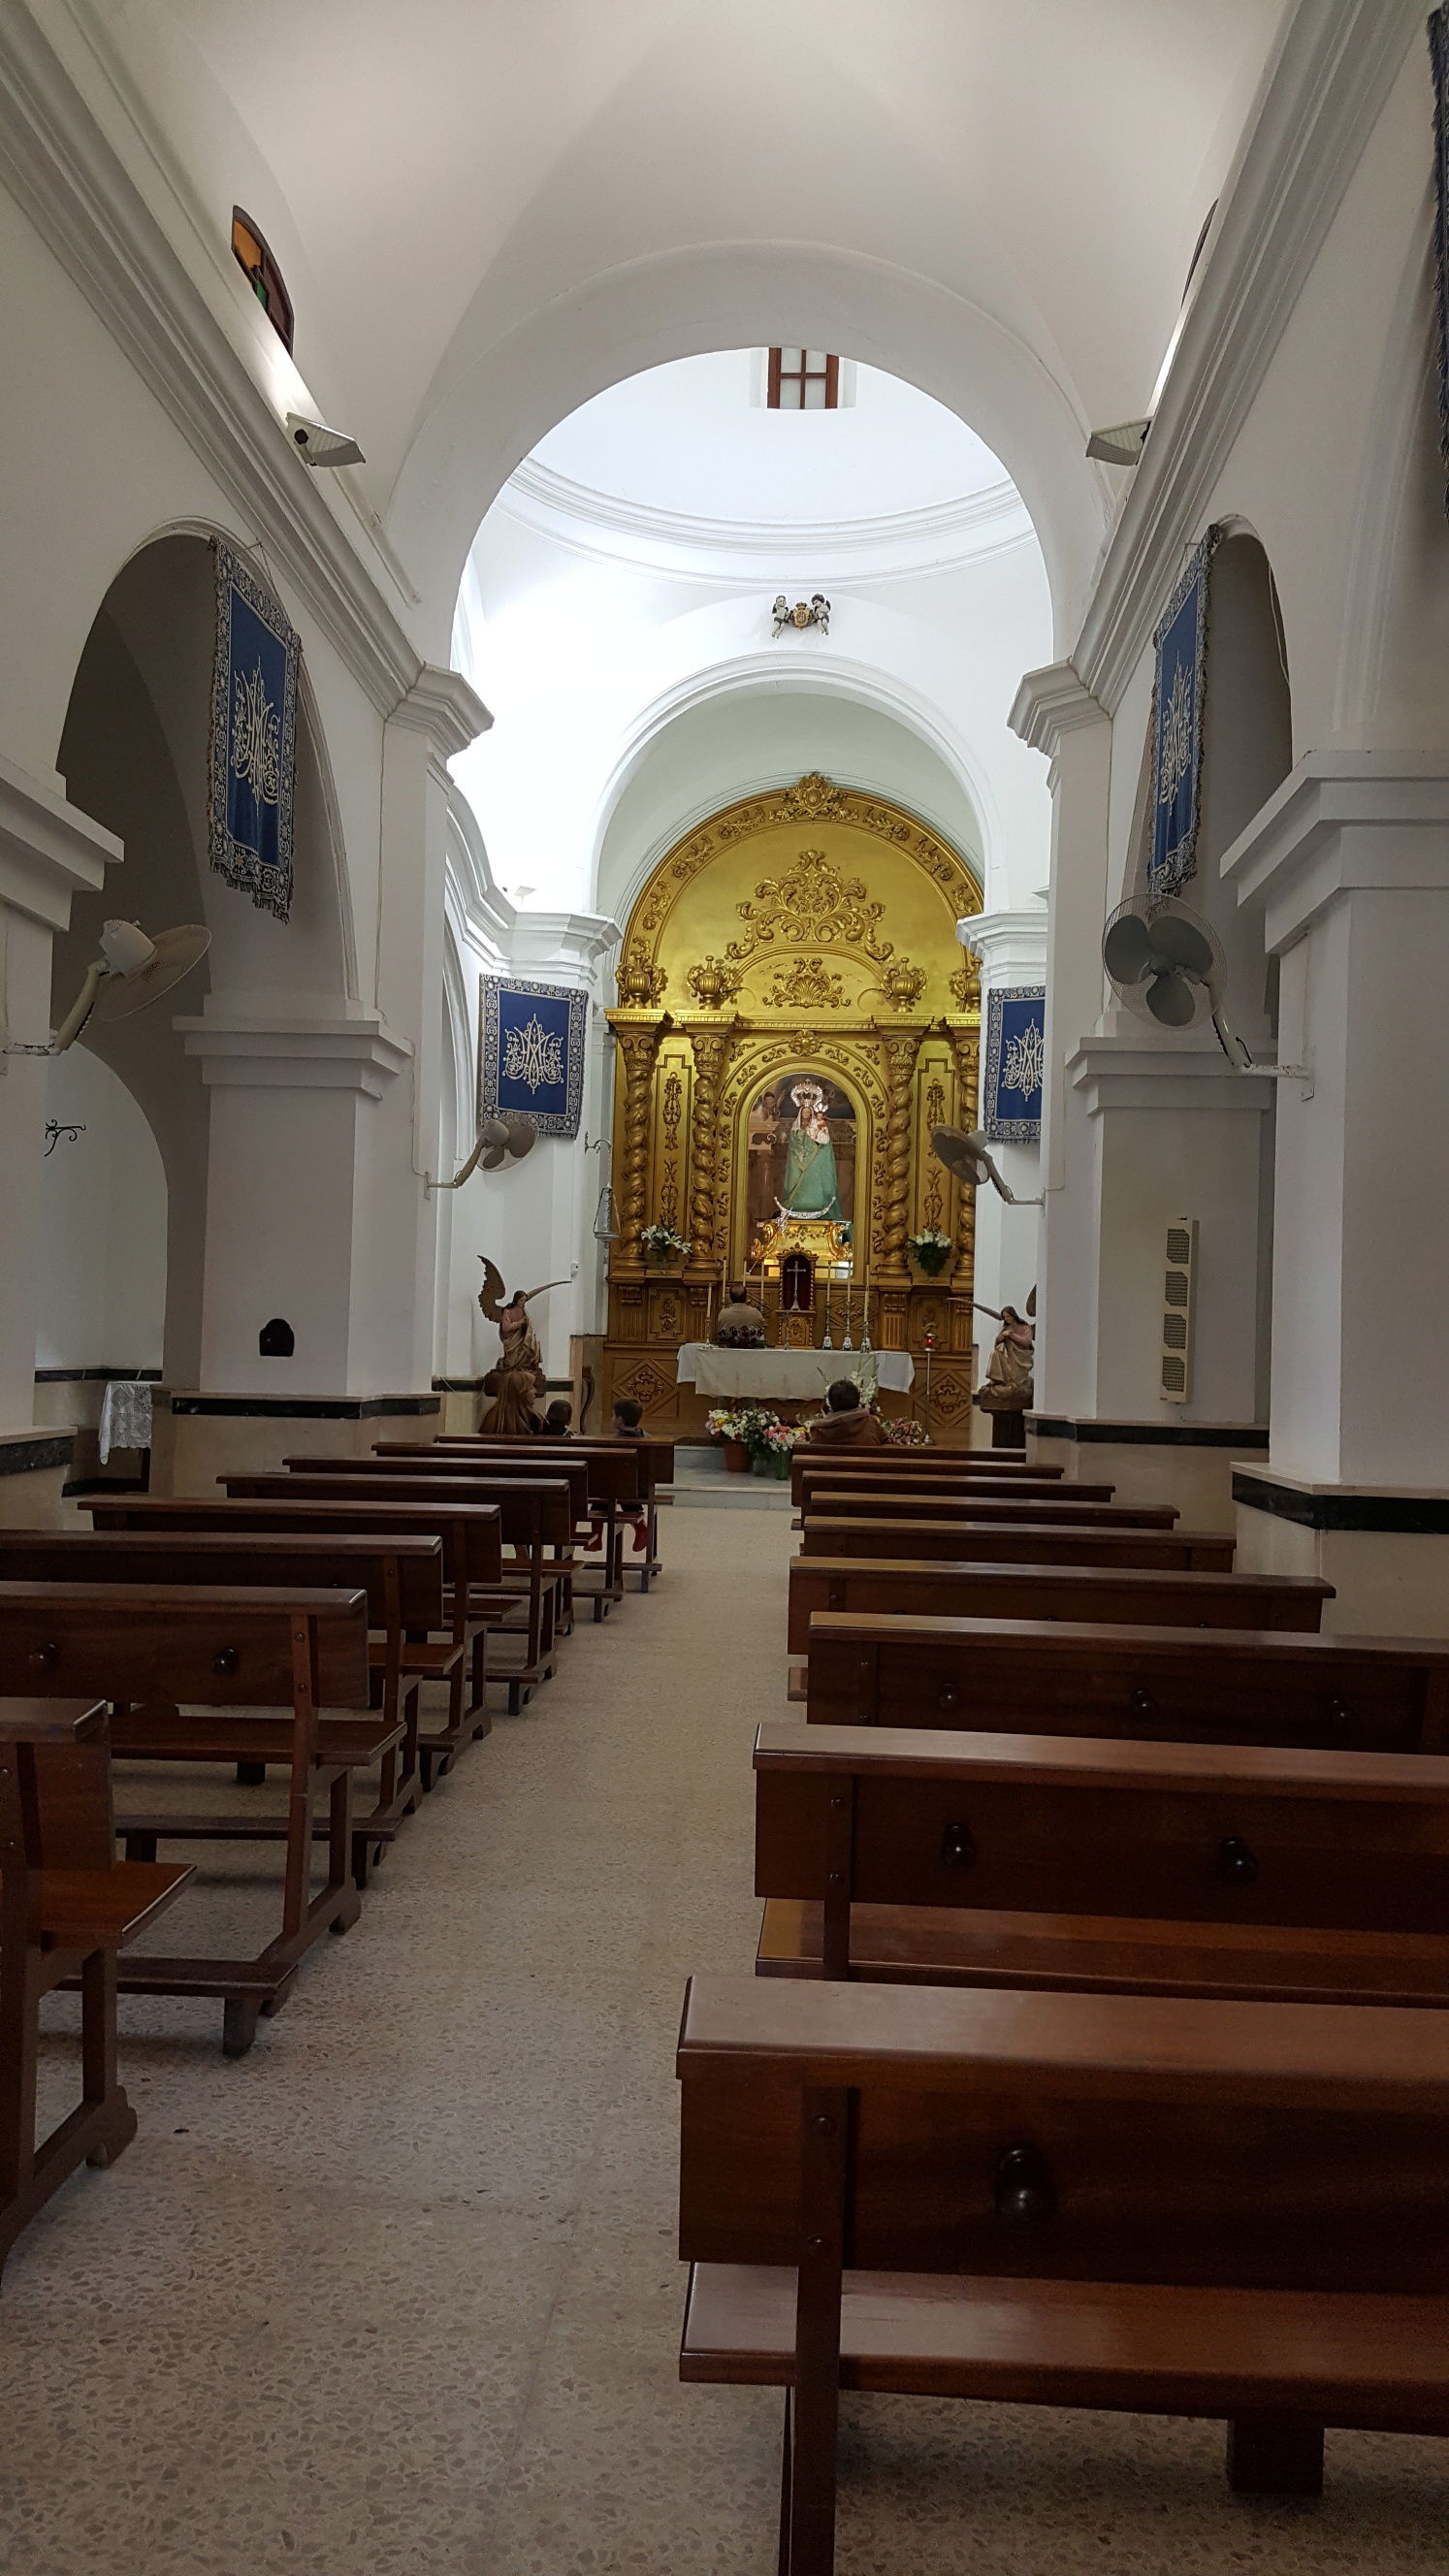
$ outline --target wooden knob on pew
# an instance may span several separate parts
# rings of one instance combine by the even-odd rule
[[[940,1690],[937,1701],[938,1707],[944,1710],[955,1710],[961,1706],[961,1693],[954,1685],[946,1684]]]
[[[239,1652],[235,1647],[227,1646],[219,1650],[213,1660],[213,1671],[219,1675],[232,1675],[239,1669]]]
[[[1157,1715],[1157,1705],[1151,1693],[1139,1686],[1132,1691],[1130,1704],[1132,1714],[1139,1719],[1150,1719]]]
[[[58,1661],[60,1651],[58,1643],[54,1641],[48,1641],[32,1651],[27,1661],[34,1668],[43,1672],[54,1668]]]
[[[1247,1885],[1257,1878],[1258,1864],[1254,1853],[1242,1838],[1228,1835],[1219,1844],[1216,1857],[1218,1875],[1226,1883],[1232,1885]]]
[[[963,1822],[948,1822],[943,1831],[941,1850],[941,1862],[944,1867],[952,1869],[967,1868],[976,1863],[977,1849],[969,1827]]]
[[[1040,2151],[1029,2143],[1019,2143],[1007,2149],[999,2159],[993,2174],[993,2196],[996,2215],[1004,2224],[1015,2227],[1035,2226],[1056,2216],[1056,2195],[1048,2167]]]

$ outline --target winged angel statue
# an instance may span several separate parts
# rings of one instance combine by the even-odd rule
[[[966,1131],[943,1125],[931,1129],[930,1142],[937,1159],[958,1179],[974,1187],[989,1182],[1003,1200],[1011,1205],[1043,1205],[1042,1196],[1020,1201],[1004,1180],[991,1153],[984,1130]]]
[[[500,1327],[501,1357],[484,1380],[484,1393],[492,1399],[481,1415],[479,1430],[507,1435],[527,1433],[534,1426],[538,1405],[546,1390],[542,1350],[528,1313],[529,1303],[565,1281],[560,1280],[526,1291],[507,1292],[502,1275],[488,1257],[481,1255],[485,1276],[478,1300],[484,1315]]]

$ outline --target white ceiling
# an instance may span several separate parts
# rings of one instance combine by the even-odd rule
[[[1102,507],[1080,465],[1080,429],[1144,410],[1173,324],[1195,235],[1224,177],[1284,8],[1280,0],[747,0],[277,0],[67,0],[125,59],[137,95],[219,241],[235,194],[267,230],[295,293],[298,367],[317,398],[362,438],[372,498],[385,510],[412,453],[434,441],[401,515],[417,553],[482,441],[475,385],[486,377],[491,488],[584,396],[664,355],[795,336],[933,384],[989,435],[1043,524],[1029,413],[1053,414],[1062,509],[1099,518],[1072,542],[1096,551]],[[690,336],[703,262],[750,289],[744,326]],[[678,304],[662,331],[631,307],[632,346],[617,345],[622,300],[655,263]],[[952,349],[987,350],[998,383],[978,408]],[[458,499],[449,538],[455,571],[491,490]],[[564,358],[542,344],[548,328],[593,297]],[[919,363],[885,341],[908,303]],[[840,263],[840,309],[820,279]]]

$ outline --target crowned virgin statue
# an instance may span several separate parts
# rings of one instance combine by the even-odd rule
[[[839,1221],[843,1217],[836,1160],[825,1110],[825,1090],[819,1082],[804,1079],[793,1086],[790,1095],[798,1111],[789,1132],[782,1194],[777,1202],[782,1216]]]

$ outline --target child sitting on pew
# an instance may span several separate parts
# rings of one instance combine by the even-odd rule
[[[642,1440],[645,1436],[642,1426],[642,1405],[636,1400],[621,1397],[614,1402],[609,1436],[621,1439]],[[648,1538],[647,1510],[642,1503],[620,1505],[620,1515],[633,1529],[633,1550],[637,1553],[646,1549]],[[594,1518],[586,1544],[589,1550],[596,1550],[602,1545],[602,1523]]]
[[[537,1427],[543,1435],[554,1438],[572,1437],[572,1403],[565,1399],[558,1399],[550,1403],[542,1420]]]

